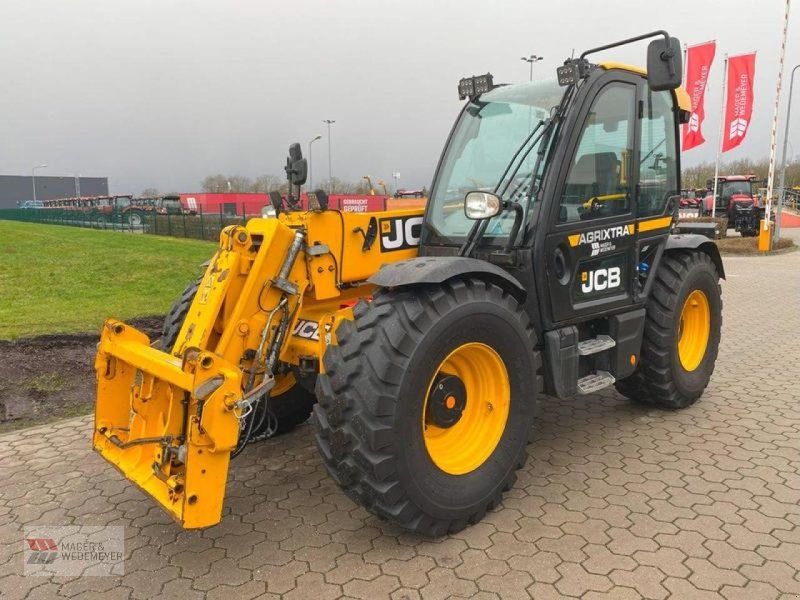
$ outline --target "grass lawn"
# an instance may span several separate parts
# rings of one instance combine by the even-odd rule
[[[184,287],[200,273],[200,265],[213,254],[215,247],[213,243],[139,234],[134,234],[0,220],[0,341],[48,333],[73,333],[98,331],[104,319],[111,316],[125,320],[133,317],[164,314]]]

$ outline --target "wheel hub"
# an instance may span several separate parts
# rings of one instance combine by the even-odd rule
[[[694,290],[688,296],[681,311],[677,344],[678,356],[683,369],[690,372],[696,370],[705,355],[710,335],[711,323],[711,313],[708,298],[701,290]]]
[[[431,461],[442,471],[451,475],[463,475],[475,470],[488,460],[497,447],[505,430],[510,410],[510,386],[508,372],[500,355],[488,345],[478,342],[468,342],[454,349],[439,365],[431,379],[425,399],[422,414],[422,436]]]
[[[427,404],[425,418],[427,423],[431,423],[441,428],[449,428],[455,425],[461,419],[467,401],[466,388],[463,382],[457,376],[440,374],[434,382]]]

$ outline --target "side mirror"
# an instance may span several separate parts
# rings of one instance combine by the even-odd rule
[[[302,151],[300,143],[295,142],[290,145],[289,150],[289,156],[292,161],[298,161],[302,159]]]
[[[679,40],[674,37],[655,39],[648,45],[647,58],[647,77],[650,88],[654,91],[672,90],[680,86],[682,79],[682,54]]]
[[[470,219],[475,220],[481,220],[493,217],[500,213],[502,206],[502,199],[497,195],[493,193],[480,191],[471,191],[466,194],[464,206],[465,216]]]
[[[289,155],[286,162],[285,170],[290,183],[296,186],[301,186],[306,183],[307,175],[307,161],[302,156],[302,151],[299,143],[292,143],[289,148]]]
[[[298,161],[294,162],[292,166],[292,181],[293,185],[298,186],[304,185],[307,179],[307,160],[303,158]]]

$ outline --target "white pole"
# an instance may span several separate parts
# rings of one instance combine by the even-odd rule
[[[788,27],[790,8],[790,0],[786,0],[783,30],[778,66],[778,73],[772,124],[769,167],[767,189],[767,197],[766,208],[764,218],[764,230],[769,232],[769,226],[773,192],[775,165],[776,159],[777,134],[779,111],[779,107],[784,66],[784,61]],[[774,246],[775,240],[771,240]]]
[[[794,74],[800,67],[800,63],[792,69],[790,77],[790,85],[787,106],[782,153],[782,161],[780,183],[779,200],[776,211],[776,222],[775,235],[779,238],[780,230],[780,223],[782,210],[782,206],[786,200],[785,180],[787,148],[791,113],[791,107],[793,88]]]
[[[688,51],[688,44],[684,43],[683,48],[683,64],[684,70],[683,85],[685,86],[687,81],[688,73],[687,55]]]
[[[715,171],[713,186],[712,205],[711,217],[715,219],[715,209],[717,201],[719,170],[720,159],[722,151],[724,129],[725,113],[726,87],[728,60],[727,52],[724,57],[724,65],[721,92],[722,97],[721,104],[718,150],[716,158]]]
[[[331,125],[335,123],[335,120],[326,119],[322,122],[327,124],[328,149],[329,185],[329,193],[333,194],[332,162],[331,143]]]

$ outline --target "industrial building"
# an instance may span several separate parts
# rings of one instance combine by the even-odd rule
[[[108,195],[108,177],[39,176],[0,175],[0,209],[9,208],[17,208],[25,202],[35,199],[39,201],[79,196],[95,196]]]

